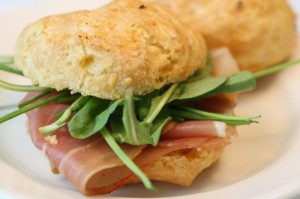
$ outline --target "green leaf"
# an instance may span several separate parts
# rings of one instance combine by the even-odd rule
[[[249,91],[255,88],[256,84],[256,81],[252,73],[247,71],[242,71],[244,72],[239,72],[228,77],[227,81],[219,87],[206,94],[201,97],[204,98],[215,95],[224,93],[239,92],[245,91]]]
[[[123,100],[117,100],[111,103],[110,102],[109,100],[105,100],[94,97],[93,97],[86,103],[84,107],[79,110],[68,123],[68,128],[72,137],[80,139],[84,139],[88,137],[89,137],[97,132],[105,126],[108,120],[111,113],[113,113],[117,106],[123,102]]]
[[[141,97],[140,98],[139,100],[135,101],[137,105],[137,111],[138,117],[141,121],[145,119],[148,114],[150,110],[152,100],[156,97],[160,95],[161,90],[156,90],[152,92]]]
[[[65,108],[65,109],[54,115],[54,119],[58,120],[63,114],[67,108]]]
[[[154,190],[155,189],[148,177],[143,173],[140,169],[127,155],[120,147],[108,131],[105,127],[100,131],[103,137],[111,148],[120,159],[135,175],[139,177],[139,178],[146,188],[150,190]]]
[[[60,103],[68,103],[76,101],[78,98],[83,97],[79,94],[76,94],[74,95],[62,98],[57,101]]]
[[[257,123],[256,119],[260,118],[260,116],[252,117],[244,117],[228,115],[203,111],[187,107],[182,106],[178,106],[176,107],[172,107],[172,109],[170,109],[171,115],[173,117],[177,117],[186,119],[199,120],[204,120],[221,121],[229,125],[242,125],[254,123],[254,122]]]
[[[198,78],[181,83],[184,88],[180,95],[174,99],[179,100],[190,100],[198,98],[204,98],[219,94],[225,93],[236,92],[248,91],[254,89],[256,85],[256,81],[252,73],[247,71],[243,71],[232,75],[228,77],[212,77],[208,76],[205,78]]]
[[[23,72],[17,69],[11,67],[10,64],[4,63],[0,63],[0,70],[15,74],[17,75],[24,76]]]
[[[209,77],[205,78],[192,81],[187,81],[189,82],[182,83],[184,87],[183,91],[177,98],[177,100],[188,100],[198,98],[209,92],[210,92],[216,89],[225,83],[227,79],[227,77]]]
[[[32,86],[17,85],[5,82],[1,80],[0,81],[0,87],[5,89],[15,91],[22,92],[26,92],[43,91],[54,91],[54,89],[48,88],[46,87]]]
[[[155,120],[154,119],[153,126],[151,128],[151,136],[152,142],[150,143],[154,146],[156,146],[158,144],[161,134],[161,132],[163,128],[172,118],[170,115],[170,113],[168,107],[164,107],[161,111],[160,113]]]
[[[145,111],[137,110],[142,115],[141,119],[147,113],[152,116],[155,115],[153,121],[146,122],[146,117],[141,123],[136,116],[135,106],[132,95],[131,93],[127,93],[124,104],[123,110],[123,114],[117,111],[114,113],[110,122],[114,138],[121,143],[126,143],[134,145],[141,145],[146,144],[157,145],[158,139],[159,141],[161,131],[164,125],[171,119],[170,114],[166,116],[164,109],[166,109],[165,105],[172,95],[176,89],[177,85],[169,88],[164,94],[160,95],[162,89],[142,97],[138,102],[138,106],[137,107],[142,109]],[[120,120],[121,116],[123,125],[120,125]],[[141,105],[145,103],[148,105]],[[166,117],[162,117],[162,115]]]
[[[60,98],[69,95],[69,93],[65,92],[61,93],[60,93],[44,100],[42,100],[33,104],[28,105],[18,110],[8,114],[0,118],[0,123],[2,123],[13,118],[18,116],[29,111],[45,105],[58,100]]]
[[[173,101],[177,100],[178,97],[184,92],[185,86],[183,83],[179,83],[176,89],[172,94],[167,103],[173,102]]]
[[[162,95],[156,97],[152,99],[151,106],[149,111],[148,114],[144,120],[144,122],[148,123],[152,123],[155,119],[156,117],[163,108],[170,100],[172,96],[176,91],[179,85],[177,84],[172,84],[169,89]]]
[[[52,90],[47,90],[45,91],[44,91],[40,94],[22,103],[18,105],[19,108],[23,108],[23,107],[27,106],[27,105],[32,103],[53,92]]]
[[[81,96],[80,98],[79,98],[71,105],[64,111],[60,118],[53,123],[49,125],[42,127],[39,128],[40,132],[44,133],[48,135],[49,135],[56,130],[61,127],[65,125],[66,125],[67,121],[70,117],[72,113],[82,108],[85,104],[90,98],[90,97]]]
[[[68,124],[68,128],[70,132],[71,135],[75,138],[83,139],[94,133],[95,133],[94,128],[96,124],[96,122],[95,118],[102,112],[106,109],[109,104],[109,100],[104,100],[97,98],[93,97],[77,112],[69,122]]]
[[[112,135],[116,141],[120,143],[124,143],[126,139],[125,136],[126,136],[125,129],[125,128],[122,121],[122,117],[123,113],[122,114],[123,108],[122,110],[119,106],[111,116],[110,122],[111,132],[112,130]]]
[[[125,137],[124,142],[128,143],[132,145],[142,145],[151,143],[150,129],[152,125],[151,123],[145,122],[140,122],[137,120],[135,110],[133,98],[131,93],[127,93],[125,98],[123,110],[123,114],[122,119],[125,130],[126,135],[123,137]]]

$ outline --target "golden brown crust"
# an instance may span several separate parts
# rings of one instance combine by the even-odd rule
[[[226,132],[227,134],[227,138],[217,138],[221,140],[225,139],[225,140],[215,145],[209,145],[202,147],[181,150],[170,153],[165,155],[157,160],[153,163],[146,166],[143,170],[149,178],[153,180],[160,181],[168,182],[181,185],[186,186],[190,185],[193,181],[202,171],[210,166],[219,159],[223,151],[227,145],[230,141],[231,136],[236,136],[236,131],[235,127],[228,127]],[[131,180],[132,183],[139,182],[139,178],[135,178]]]
[[[46,17],[26,27],[20,36],[17,45],[15,57],[16,65],[35,83],[60,90],[67,88],[85,95],[91,95],[102,98],[110,99],[121,98],[128,89],[132,90],[134,94],[141,95],[160,88],[166,84],[184,80],[205,64],[206,50],[204,39],[188,29],[174,16],[155,5],[148,5],[136,0],[120,0],[99,9],[90,11],[80,11],[62,15]]]
[[[151,180],[167,182],[184,186],[188,186],[192,183],[196,176],[197,176],[206,168],[210,166],[217,160],[218,160],[224,150],[225,146],[220,147],[205,149],[200,148],[184,150],[174,152],[166,155],[161,158],[152,164],[143,169],[146,174]],[[138,182],[137,177],[131,182]]]
[[[286,0],[195,0],[145,0],[146,2],[153,1],[159,4],[166,6],[184,22],[197,31],[203,34],[209,48],[213,49],[226,46],[231,50],[242,70],[247,70],[256,71],[275,64],[286,59],[290,54],[295,46],[296,35],[295,16],[288,4]]]

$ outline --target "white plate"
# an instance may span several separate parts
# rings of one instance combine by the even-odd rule
[[[117,197],[136,198],[155,197],[188,198],[192,199],[201,198],[228,198],[232,199],[247,198],[281,198],[300,197],[300,171],[300,95],[299,91],[300,79],[300,65],[259,81],[256,91],[241,96],[236,110],[236,114],[250,116],[261,114],[262,116],[260,123],[249,126],[239,127],[239,135],[225,151],[221,159],[213,166],[201,174],[189,188],[159,183],[155,183],[160,190],[159,192],[148,192],[140,185],[130,185],[106,197],[110,198]],[[86,198],[79,193],[61,175],[52,175],[47,160],[39,150],[35,149],[26,132],[25,123],[25,117],[22,116],[0,125],[0,198]],[[56,1],[49,4],[37,5],[23,8],[0,15],[0,54],[12,54],[17,36],[23,27],[30,22],[43,16],[55,13],[69,11],[80,8],[91,8],[99,6],[107,1],[95,0],[65,0],[60,2]],[[21,99],[24,94],[16,93],[0,90],[0,105],[16,103]],[[15,77],[4,73],[0,73],[0,79],[21,83],[28,83],[28,80]],[[11,110],[0,111],[1,115]],[[91,198],[103,198],[103,196],[97,196]]]

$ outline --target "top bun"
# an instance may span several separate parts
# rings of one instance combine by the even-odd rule
[[[195,34],[187,28],[172,15],[155,5],[148,5],[137,0],[119,0],[99,9],[88,11],[80,11],[62,15],[46,17],[26,27],[18,39],[15,56],[15,65],[36,84],[61,90],[67,88],[75,92],[79,92],[83,95],[89,95],[107,99],[115,99],[124,97],[125,93],[130,90],[136,95],[144,95],[169,83],[179,82],[185,80],[205,64],[206,56],[206,48],[204,40],[199,34]]]
[[[175,15],[189,26],[203,35],[207,43],[209,49],[215,49],[221,47],[228,47],[238,62],[240,69],[245,70],[256,71],[283,61],[288,58],[295,46],[296,40],[295,14],[293,13],[286,0],[162,0],[143,0],[147,2],[151,1],[170,9]]]

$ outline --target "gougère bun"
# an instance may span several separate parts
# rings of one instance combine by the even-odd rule
[[[213,49],[221,47],[228,47],[232,52],[242,70],[256,71],[275,64],[284,60],[289,56],[294,47],[296,42],[295,14],[293,13],[286,0],[144,0],[151,1],[168,8],[190,27],[203,34],[209,48]]]
[[[142,95],[160,88],[166,84],[185,80],[189,76],[204,65],[206,57],[206,48],[204,40],[199,34],[195,34],[183,25],[177,18],[155,5],[149,5],[133,0],[119,0],[97,10],[75,12],[63,15],[52,16],[44,18],[26,27],[18,39],[15,57],[16,65],[36,84],[61,90],[67,88],[75,92],[79,92],[84,95],[90,95],[106,99],[114,99],[123,97],[127,90],[131,90],[136,95]]]
[[[160,181],[168,182],[185,186],[189,186],[193,181],[202,171],[210,166],[219,159],[227,145],[223,145],[219,146],[215,146],[206,148],[201,147],[181,150],[166,154],[153,163],[146,166],[143,170],[149,178],[153,180]],[[220,139],[224,139],[230,142],[231,136],[237,135],[235,127],[228,126],[226,130],[227,138],[217,138]],[[139,178],[134,178],[131,183],[139,182]]]

